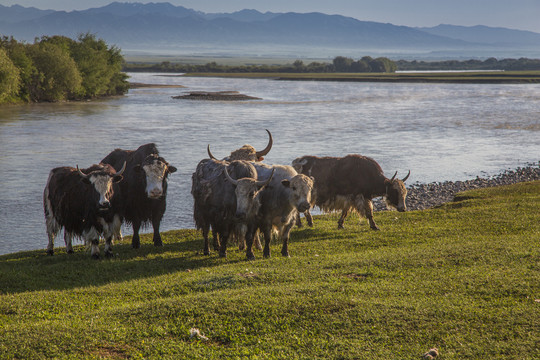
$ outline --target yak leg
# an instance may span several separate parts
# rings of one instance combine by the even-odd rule
[[[365,215],[369,223],[371,229],[374,230],[379,230],[379,229],[375,222],[374,223],[373,214],[373,205],[371,200],[369,199],[364,199],[364,209]]]
[[[252,248],[254,240],[255,233],[256,228],[252,226],[248,226],[245,237],[246,243],[246,256],[248,260],[255,260],[255,257],[253,253]]]
[[[66,247],[66,251],[68,254],[72,254],[74,253],[72,245],[72,242],[73,234],[69,232],[64,230],[64,239]]]
[[[263,255],[265,258],[269,258],[270,256],[270,245],[272,233],[271,232],[272,228],[271,224],[270,226],[265,226],[263,230],[264,237],[265,243],[264,249],[263,251]]]
[[[303,227],[303,225],[301,219],[299,211],[296,216],[296,226],[299,228]]]
[[[104,250],[106,258],[107,257],[113,257],[112,244],[113,237],[111,233],[110,235],[106,236],[105,241],[105,245]]]
[[[139,232],[141,225],[141,221],[140,221],[136,220],[138,221],[133,221],[132,225],[133,229],[132,244],[132,248],[136,249],[139,248],[140,248],[140,239]]]
[[[49,255],[53,255],[54,253],[54,241],[58,232],[60,231],[61,227],[58,223],[54,218],[54,217],[47,214],[46,217],[46,222],[48,238],[47,254]]]
[[[339,220],[338,221],[338,229],[344,229],[344,224],[343,226],[346,217],[347,217],[349,210],[348,208],[344,209],[343,209]]]
[[[229,237],[229,228],[221,233],[220,234],[220,249],[219,256],[222,257],[226,257],[227,255],[226,250],[227,252],[227,241]]]
[[[220,248],[220,243],[219,234],[212,228],[213,246],[214,251],[218,251]]]
[[[289,257],[288,248],[288,244],[291,228],[292,230],[293,223],[292,221],[282,229],[282,240],[283,242],[281,254],[285,257]]]
[[[160,224],[163,214],[159,209],[152,211],[152,224],[154,233],[153,236],[153,241],[155,247],[163,246],[163,244],[160,233]]]
[[[306,219],[307,223],[309,227],[313,227],[313,219],[311,214],[309,210],[308,210],[304,212],[304,215]]]
[[[95,259],[99,259],[100,257],[99,242],[99,238],[100,234],[99,233],[95,227],[91,227],[90,229],[83,231],[83,237],[85,241],[86,244],[91,246],[91,256]]]
[[[204,247],[203,251],[204,255],[210,255],[210,250],[208,234],[209,234],[209,225],[205,225],[202,229],[202,231],[204,242]]]

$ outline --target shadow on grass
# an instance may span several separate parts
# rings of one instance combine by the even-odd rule
[[[203,255],[202,250],[203,243],[202,236],[194,231],[181,231],[162,232],[164,247],[155,247],[151,242],[151,235],[146,234],[141,237],[142,243],[140,249],[131,249],[131,238],[126,238],[122,243],[113,245],[114,256],[110,259],[102,256],[99,261],[92,258],[84,245],[74,246],[74,254],[67,254],[64,248],[56,248],[54,256],[47,255],[45,250],[20,252],[0,256],[0,294],[17,293],[31,291],[54,290],[63,290],[82,287],[95,286],[153,277],[177,272],[218,266],[225,264],[232,264],[245,261],[245,255],[238,257],[238,251],[232,243],[228,248],[228,258],[219,258],[217,252],[212,252],[210,256]]]

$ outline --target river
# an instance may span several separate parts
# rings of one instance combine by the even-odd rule
[[[374,157],[389,177],[397,170],[402,177],[411,169],[408,183],[471,179],[477,176],[488,176],[540,160],[540,84],[422,84],[284,81],[265,79],[236,79],[165,76],[134,72],[130,81],[156,84],[183,85],[187,88],[140,88],[130,90],[126,96],[86,102],[0,106],[0,254],[46,248],[47,240],[43,215],[42,194],[50,169],[59,166],[88,166],[99,161],[115,148],[134,149],[147,142],[155,142],[163,156],[180,170],[170,176],[167,212],[162,223],[162,230],[195,227],[192,219],[191,176],[199,160],[206,157],[206,145],[211,144],[214,156],[223,157],[247,142],[261,150],[267,143],[266,128],[274,135],[274,147],[265,159],[269,163],[289,164],[294,158],[304,155],[335,156],[356,153]],[[263,99],[243,102],[178,100],[171,97],[187,91],[235,91]],[[64,246],[62,233],[56,240],[56,246]]]

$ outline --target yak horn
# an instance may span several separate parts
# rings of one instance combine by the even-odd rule
[[[264,186],[268,184],[271,180],[274,174],[275,169],[276,168],[272,169],[272,172],[270,176],[267,180],[262,181],[258,181],[256,182],[257,186]]]
[[[224,167],[223,173],[224,172],[226,176],[226,177],[230,183],[231,181],[231,183],[236,186],[238,184],[238,180],[235,180],[231,178],[228,172],[227,167]]]
[[[84,174],[79,168],[77,164],[76,167],[76,168],[81,177],[85,178],[86,180],[88,177],[88,175]]]
[[[120,171],[115,174],[118,176],[122,175],[126,168],[126,162],[125,160],[123,166]]]
[[[407,175],[408,176],[406,176],[401,180],[404,182],[409,178],[410,174],[410,169]]]
[[[210,150],[210,146],[208,143],[207,150],[208,154],[210,158],[210,159],[218,161],[218,159],[214,157]]]
[[[392,178],[391,177],[390,182],[392,182],[395,178],[398,172],[396,171]]]
[[[267,129],[265,129],[267,132],[269,136],[269,141],[266,147],[266,148],[261,151],[257,151],[256,154],[257,158],[259,158],[266,155],[271,149],[273,144],[273,139],[271,134],[269,130]]]

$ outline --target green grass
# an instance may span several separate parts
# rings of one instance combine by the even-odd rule
[[[316,217],[315,228],[294,229],[289,248],[291,258],[280,257],[280,244],[273,242],[271,259],[262,259],[261,251],[254,252],[258,260],[247,262],[244,254],[231,246],[227,259],[202,255],[202,237],[193,230],[170,231],[163,234],[164,248],[153,248],[150,235],[143,236],[143,248],[133,251],[127,243],[115,245],[116,258],[94,261],[81,245],[72,256],[59,249],[52,258],[42,250],[0,256],[0,359],[18,358],[205,359],[223,358],[270,359],[418,359],[433,346],[439,349],[441,359],[540,359],[540,181],[463,193],[458,201],[427,211],[376,213],[375,218],[382,231],[372,232],[365,221],[350,217],[344,230],[336,230],[337,215]],[[198,340],[189,336],[190,328],[198,328],[209,340]]]
[[[221,77],[244,78],[268,78],[284,80],[305,80],[328,81],[352,81],[375,82],[413,82],[428,83],[432,82],[439,83],[443,82],[450,83],[540,83],[540,71],[507,71],[503,72],[460,72],[438,73],[189,73],[185,76],[204,77]]]

